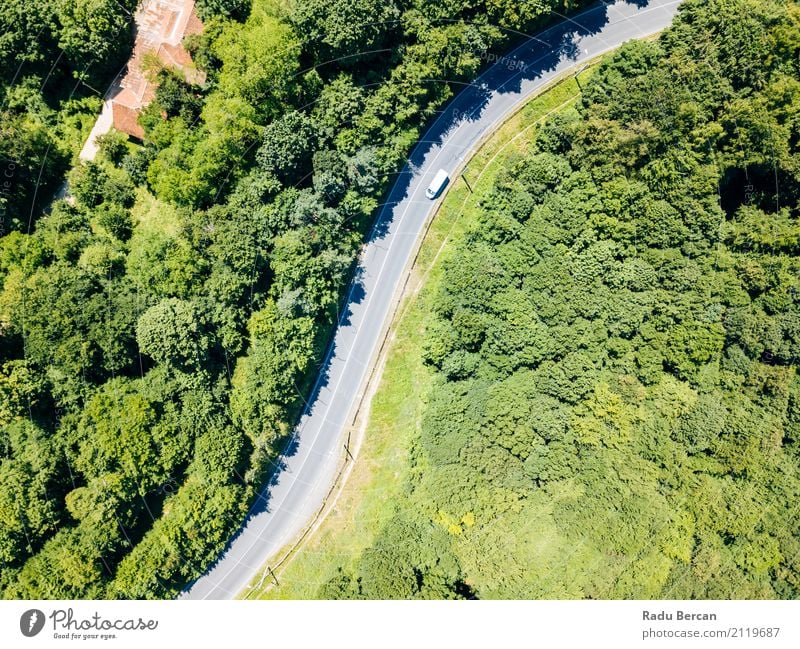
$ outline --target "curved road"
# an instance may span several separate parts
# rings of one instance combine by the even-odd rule
[[[681,0],[620,0],[599,4],[548,29],[500,59],[448,105],[415,148],[379,214],[363,253],[330,349],[313,392],[280,468],[262,491],[249,516],[213,567],[184,591],[181,599],[231,599],[243,590],[275,553],[299,536],[322,505],[342,461],[344,434],[351,423],[353,410],[363,390],[399,289],[424,227],[439,202],[425,199],[424,190],[440,167],[453,175],[481,141],[522,103],[559,75],[629,40],[649,36],[669,26]]]

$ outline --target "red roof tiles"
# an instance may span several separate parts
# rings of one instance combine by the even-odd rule
[[[163,65],[181,70],[190,83],[203,83],[205,74],[194,68],[189,54],[182,45],[183,38],[188,35],[202,33],[203,26],[196,13],[194,0],[144,0],[136,12],[136,36],[133,52],[123,75],[116,84],[111,98],[114,128],[142,140],[144,133],[138,122],[139,112],[150,103],[155,95],[155,85],[149,81],[143,71],[143,63],[147,54],[154,53]]]

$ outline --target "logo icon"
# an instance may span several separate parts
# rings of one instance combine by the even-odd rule
[[[43,612],[37,609],[31,609],[24,612],[20,619],[20,629],[23,635],[27,637],[34,637],[41,631],[45,623],[45,616]]]

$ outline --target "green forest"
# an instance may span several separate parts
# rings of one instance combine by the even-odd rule
[[[147,71],[158,84],[155,100],[139,118],[146,135],[139,145],[114,132],[104,137],[96,161],[77,165],[76,154],[99,109],[103,92],[131,53],[134,0],[3,0],[0,15],[0,369],[0,593],[13,598],[147,598],[172,596],[206,569],[238,525],[295,422],[325,348],[355,259],[381,198],[431,117],[485,64],[484,52],[506,50],[521,33],[539,30],[554,9],[564,12],[584,3],[567,0],[512,3],[493,0],[295,0],[197,0],[205,31],[184,43],[207,79],[197,86],[167,67]],[[67,179],[69,200],[52,200]]]
[[[576,106],[549,117],[525,152],[513,155],[480,203],[480,213],[445,264],[422,354],[434,378],[410,458],[409,479],[389,521],[359,558],[320,588],[320,598],[510,598],[759,599],[800,597],[800,383],[800,64],[800,3],[771,0],[687,0],[673,26],[656,41],[628,43],[597,68]]]
[[[105,88],[126,60],[132,44],[133,24],[130,13],[136,6],[136,0],[76,0],[69,2],[54,2],[46,0],[4,0],[0,6],[0,172],[0,236],[16,231],[28,232],[51,200],[78,152],[101,107],[102,99],[97,87]]]

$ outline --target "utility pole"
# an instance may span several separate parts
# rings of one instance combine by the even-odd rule
[[[579,69],[575,72],[574,77],[575,80],[580,92],[584,92],[579,79],[579,76],[583,71],[589,67],[589,63],[586,63]]]
[[[354,461],[354,458],[351,453],[349,448],[350,444],[350,436],[351,434],[349,430],[348,432],[348,436],[347,441],[344,446],[344,449],[346,453],[350,460]]]
[[[464,181],[470,193],[474,193],[466,177],[465,172],[462,172],[461,177]]]

